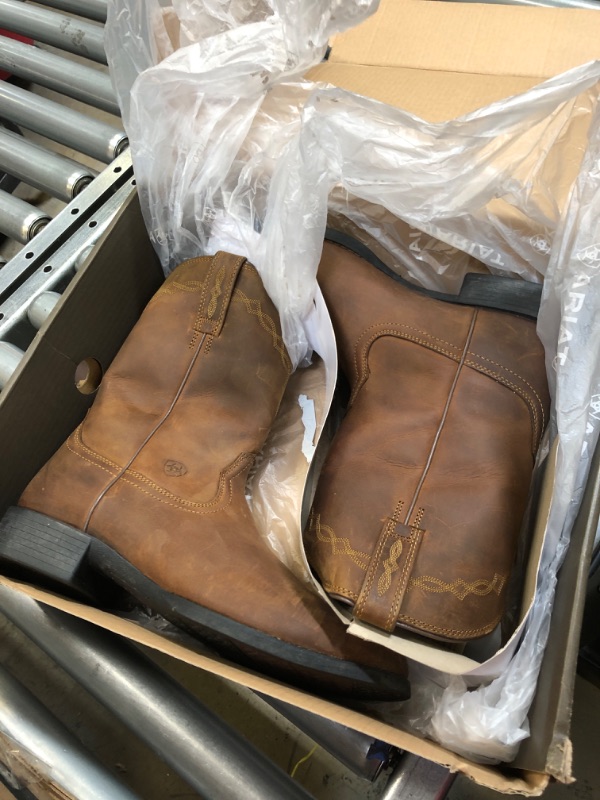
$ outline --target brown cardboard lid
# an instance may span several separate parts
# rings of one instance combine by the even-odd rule
[[[441,2],[437,0],[381,0],[378,11],[360,25],[336,36],[332,41],[331,63],[397,67],[425,70],[544,79],[599,57],[600,16],[593,10],[487,4]]]
[[[308,77],[314,81],[327,83],[405,110],[420,118],[433,122],[440,122],[460,116],[507,97],[527,91],[540,82],[538,78],[423,70],[406,67],[396,67],[373,65],[356,65],[328,61],[320,64],[308,73]]]
[[[600,14],[593,10],[447,2],[436,0],[382,0],[378,12],[360,25],[332,38],[330,57],[307,74],[308,79],[329,83],[406,110],[421,118],[436,122],[452,119],[504,98],[524,92],[545,79],[600,57]]]

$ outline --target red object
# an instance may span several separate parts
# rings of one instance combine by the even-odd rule
[[[0,29],[0,35],[18,40],[29,45],[33,45],[33,41],[32,39],[13,32],[2,29]],[[10,77],[11,73],[4,71],[0,71],[0,80],[4,80]]]

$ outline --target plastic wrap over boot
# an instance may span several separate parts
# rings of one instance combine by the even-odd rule
[[[534,320],[517,314],[434,299],[393,280],[362,257],[337,244],[325,243],[318,278],[333,320],[342,367],[352,387],[349,408],[335,436],[321,474],[305,538],[309,561],[329,595],[352,607],[355,617],[389,633],[400,627],[441,640],[462,641],[481,637],[494,630],[503,615],[507,584],[513,563],[536,454],[548,417],[549,404],[543,352]]]

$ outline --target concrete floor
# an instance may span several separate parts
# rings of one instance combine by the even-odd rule
[[[199,797],[190,787],[159,760],[143,743],[82,689],[6,620],[0,616],[0,662],[14,672],[80,740],[145,800],[162,800]],[[152,657],[288,773],[310,752],[310,757],[298,765],[294,778],[317,800],[377,800],[385,790],[390,771],[371,784],[353,774],[320,747],[314,748],[314,743],[284,718],[251,692],[157,653],[149,653]],[[549,800],[600,800],[600,691],[584,680],[577,679],[573,720],[574,770],[578,782],[570,786],[551,785],[544,795]],[[493,800],[501,795],[481,788],[459,775],[448,796],[452,800]],[[20,186],[18,195],[57,214],[62,205],[37,191]],[[64,147],[57,150],[99,169],[103,166]],[[0,250],[9,259],[19,248],[13,243],[5,242]],[[90,108],[74,101],[68,100],[70,106],[89,113]],[[66,100],[52,92],[39,89],[39,93],[54,99]],[[118,120],[107,114],[93,112],[99,117],[116,124]],[[406,800],[417,795],[404,795]],[[0,788],[0,800],[5,799]]]

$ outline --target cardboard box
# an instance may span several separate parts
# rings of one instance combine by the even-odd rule
[[[593,57],[600,16],[593,12],[504,6],[478,6],[417,0],[384,0],[377,16],[334,40],[329,62],[318,66],[310,75],[403,107],[434,120],[451,117],[532,86],[543,78]],[[77,364],[92,356],[106,368],[163,278],[140,214],[135,195],[122,210],[37,336],[0,399],[0,513],[15,502],[26,484],[82,419],[92,399],[76,390],[74,376]],[[196,666],[331,719],[463,773],[483,785],[502,792],[540,795],[552,776],[562,781],[571,781],[571,748],[568,736],[580,623],[585,599],[585,579],[600,508],[600,500],[595,489],[600,471],[600,457],[597,453],[592,469],[589,492],[573,534],[573,542],[559,576],[550,636],[531,716],[531,737],[523,743],[517,758],[511,765],[483,766],[458,756],[432,742],[398,730],[382,721],[376,712],[358,711],[314,696],[180,644],[135,623],[24,584],[0,578],[0,582],[17,587],[37,599]]]
[[[74,378],[76,365],[91,356],[107,367],[148,301],[162,281],[162,273],[148,239],[136,198],[133,194],[63,296],[0,397],[0,440],[3,444],[0,465],[0,514],[17,500],[23,488],[82,419],[90,403],[90,396],[77,391]],[[438,745],[398,730],[380,720],[377,713],[360,712],[314,696],[239,667],[217,657],[209,657],[128,620],[10,579],[0,578],[0,583],[16,587],[34,598],[210,672],[331,719],[466,774],[479,783],[502,792],[539,795],[552,775],[562,780],[570,780],[570,747],[568,732],[580,623],[585,595],[585,575],[597,524],[600,501],[596,491],[586,502],[565,565],[561,570],[550,644],[540,678],[537,703],[531,721],[532,734],[513,765],[483,766],[455,755]],[[592,478],[594,486],[600,469],[597,457]]]

